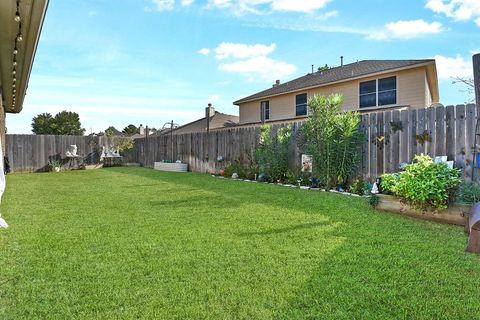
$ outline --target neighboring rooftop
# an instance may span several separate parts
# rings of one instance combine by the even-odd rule
[[[212,115],[210,119],[209,129],[211,130],[223,128],[236,126],[239,122],[239,118],[238,116],[226,114],[216,111],[212,107]],[[180,134],[196,132],[202,132],[206,131],[207,127],[207,121],[206,117],[202,118],[178,127],[173,130],[173,134]],[[157,133],[158,135],[162,135],[170,132],[170,128]]]
[[[345,81],[363,76],[416,66],[422,65],[435,64],[435,59],[420,59],[416,60],[364,60],[353,63],[331,68],[323,71],[314,72],[282,84],[277,84],[268,89],[243,98],[234,102],[238,106],[238,104],[263,98],[301,90],[307,88],[321,86],[333,83]]]

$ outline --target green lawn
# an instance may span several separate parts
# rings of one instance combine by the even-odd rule
[[[480,257],[464,253],[467,238],[460,227],[439,224],[373,211],[363,199],[334,194],[288,189],[283,187],[213,178],[209,175],[166,173],[140,168],[113,168],[100,170],[54,173],[9,175],[1,211],[11,227],[0,232],[0,319],[48,318],[61,319],[175,318],[180,319],[433,319],[473,319],[480,315]]]

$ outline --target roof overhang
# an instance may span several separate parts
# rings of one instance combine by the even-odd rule
[[[0,89],[5,112],[16,113],[22,111],[23,103],[39,39],[49,0],[0,0]],[[17,3],[20,16],[20,22],[15,21],[17,9]],[[21,34],[22,41],[18,41],[18,34]],[[18,54],[13,54],[16,46]],[[15,75],[13,73],[15,67]]]

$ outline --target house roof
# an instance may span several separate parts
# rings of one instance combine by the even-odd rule
[[[215,111],[215,113],[210,119],[210,130],[228,127],[236,126],[239,122],[239,118],[238,116],[226,114]],[[173,130],[175,134],[180,134],[196,132],[202,132],[206,131],[206,117],[202,118],[178,127]],[[158,135],[162,135],[171,132],[167,129],[158,133]]]
[[[268,89],[243,98],[234,102],[236,105],[247,102],[257,100],[263,98],[297,91],[308,88],[321,86],[329,84],[351,80],[363,76],[406,68],[422,65],[435,64],[435,59],[419,59],[417,60],[364,60],[342,66],[331,68],[327,70],[314,72],[282,84],[276,85]]]
[[[0,1],[0,90],[3,100],[3,104],[6,112],[10,112],[17,113],[21,111],[33,63],[34,58],[40,35],[48,4],[48,0],[34,0],[16,1],[11,0],[7,1]],[[19,23],[15,20],[17,9],[20,16]]]

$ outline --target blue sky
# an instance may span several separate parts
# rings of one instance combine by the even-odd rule
[[[88,133],[103,130],[112,124],[120,130],[131,123],[160,127],[170,119],[181,124],[202,117],[209,101],[221,112],[238,114],[238,108],[231,103],[237,99],[267,88],[277,79],[284,82],[310,72],[311,64],[337,66],[343,54],[346,63],[364,59],[395,59],[436,58],[440,82],[441,102],[445,104],[463,103],[469,98],[460,85],[451,85],[451,76],[471,77],[471,55],[480,51],[480,0],[361,0],[141,0],[51,0],[44,25],[22,113],[7,116],[8,133],[30,133],[31,119],[41,112],[76,111]]]

